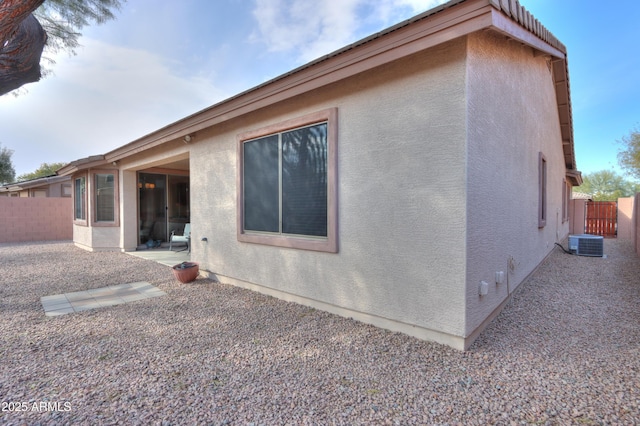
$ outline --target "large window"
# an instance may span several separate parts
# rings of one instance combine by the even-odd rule
[[[90,193],[92,201],[91,208],[92,226],[119,226],[118,202],[118,196],[117,192],[118,184],[118,176],[117,171],[107,170],[97,170],[91,173],[92,186],[90,189]]]
[[[327,237],[327,122],[244,142],[244,231],[259,231],[275,233],[323,237]]]
[[[329,110],[239,136],[239,169],[241,186],[239,190],[238,205],[239,209],[238,236],[240,241],[333,252],[337,251],[336,232],[336,210],[335,189],[336,183],[335,160],[337,115],[336,110]]]
[[[74,184],[74,219],[77,221],[86,221],[86,178],[83,176],[75,179]]]
[[[95,211],[96,215],[95,220],[97,222],[114,222],[115,218],[114,178],[114,174],[94,174],[95,192],[95,204],[96,208]]]

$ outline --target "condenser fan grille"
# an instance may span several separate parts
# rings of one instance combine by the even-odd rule
[[[569,249],[574,253],[581,256],[586,256],[603,257],[603,237],[589,234],[584,234],[580,235],[573,235],[569,236]]]

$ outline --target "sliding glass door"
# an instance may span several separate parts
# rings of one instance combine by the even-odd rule
[[[181,235],[184,229],[185,224],[190,222],[190,208],[189,175],[179,175],[139,172],[138,178],[139,234],[139,244],[145,244],[150,240],[164,242],[169,241],[172,230]]]
[[[168,236],[174,231],[179,235],[183,234],[185,224],[190,222],[190,205],[189,182],[189,176],[179,175],[168,175]]]
[[[167,241],[167,212],[166,193],[167,195],[166,175],[162,174],[139,173],[138,181],[139,201],[139,244],[145,244],[148,240],[159,241]]]

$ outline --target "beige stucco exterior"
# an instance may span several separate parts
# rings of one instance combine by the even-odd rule
[[[192,216],[194,238],[193,257],[206,269],[228,278],[257,285],[284,294],[302,296],[307,303],[339,307],[353,316],[366,313],[374,321],[395,321],[397,327],[437,323],[437,333],[457,335],[464,333],[465,239],[465,72],[466,41],[461,39],[385,67],[333,85],[313,94],[245,117],[230,124],[223,133],[200,134],[191,152],[191,191],[200,198],[202,209],[194,205]],[[330,254],[241,243],[236,240],[236,186],[236,136],[246,131],[315,111],[338,107],[339,231],[339,254]],[[207,237],[208,243],[201,243],[201,237]]]
[[[64,172],[77,175],[108,165],[118,171],[119,224],[99,228],[87,223],[74,225],[74,241],[87,249],[134,250],[138,241],[137,173],[141,171],[167,171],[177,164],[188,164],[191,199],[192,260],[222,281],[465,350],[505,303],[509,296],[569,232],[569,222],[562,211],[568,176],[576,180],[569,105],[561,99],[569,96],[562,52],[557,41],[547,43],[520,27],[504,2],[474,0],[451,2],[436,13],[296,71],[166,127],[106,155],[72,164]],[[337,114],[337,185],[337,252],[325,252],[272,246],[241,241],[238,234],[238,136],[329,109]],[[546,225],[539,226],[540,184],[540,157],[546,160]],[[538,25],[533,32],[555,41]],[[480,282],[487,282],[487,295],[479,295]]]
[[[479,33],[429,50],[333,86],[310,97],[243,118],[241,127],[230,127],[226,133],[207,136],[192,148],[191,172],[193,193],[204,194],[203,205],[217,208],[194,209],[195,237],[194,257],[204,268],[249,287],[274,294],[302,296],[307,302],[366,319],[460,347],[507,298],[558,242],[568,235],[568,224],[560,216],[565,168],[555,109],[553,80],[544,56],[535,56],[531,49],[489,33]],[[335,105],[339,110],[339,192],[340,254],[330,255],[237,243],[233,227],[236,189],[227,180],[236,173],[235,136],[248,130]],[[538,229],[538,152],[544,152],[550,165],[548,192],[550,217],[546,227]],[[480,297],[477,287],[483,280],[490,283],[489,295]],[[497,286],[494,274],[503,271],[504,283]],[[199,243],[199,237],[207,237],[208,243]],[[532,114],[522,115],[523,108]]]
[[[570,206],[570,234],[574,235],[581,234],[585,234],[586,212],[586,205],[588,201],[587,199],[572,199]]]
[[[635,197],[626,197],[617,199],[618,206],[617,239],[629,241],[634,241],[635,237],[636,228],[633,215]]]
[[[547,57],[535,54],[531,49],[494,33],[484,32],[469,37],[467,76],[468,87],[467,212],[466,232],[467,238],[467,300],[465,335],[471,335],[482,323],[535,268],[554,246],[569,234],[569,222],[563,219],[562,211],[565,171],[557,109],[553,107],[556,97],[553,78]],[[548,166],[547,187],[547,222],[545,227],[538,228],[538,155],[542,152],[546,158]],[[478,286],[481,281],[489,283],[489,294],[478,298]],[[504,283],[496,284],[496,272],[504,274]]]

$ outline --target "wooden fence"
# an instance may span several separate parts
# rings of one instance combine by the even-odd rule
[[[616,237],[617,233],[617,217],[618,209],[617,202],[601,201],[590,201],[586,203],[586,207],[585,234],[598,235],[605,237]]]

